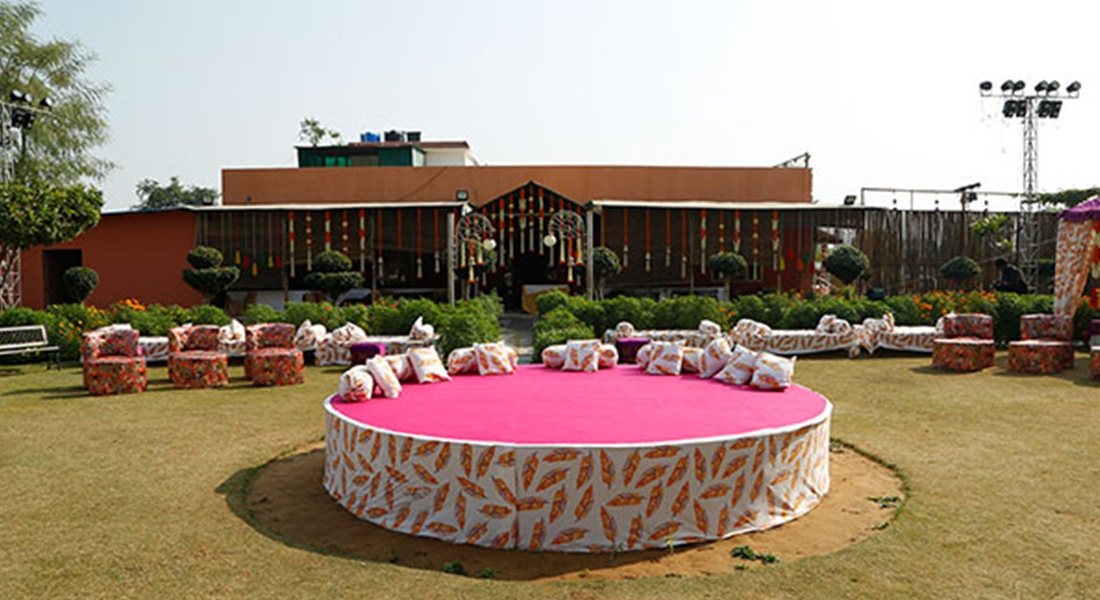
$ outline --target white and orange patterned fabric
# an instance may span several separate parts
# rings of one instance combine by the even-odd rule
[[[732,351],[732,355],[725,367],[716,374],[714,378],[724,383],[736,385],[744,385],[751,382],[755,370],[758,353],[743,346],[738,346]]]
[[[515,369],[508,355],[505,345],[502,343],[482,343],[480,344],[474,344],[474,349],[477,360],[478,371],[480,375],[514,374]]]
[[[327,334],[326,327],[322,324],[318,324],[314,325],[309,319],[305,319],[301,324],[297,330],[294,339],[294,346],[303,351],[314,351]]]
[[[147,363],[168,361],[169,347],[168,337],[164,336],[139,336],[138,343],[145,358]]]
[[[892,313],[885,313],[881,319],[868,318],[864,320],[860,330],[860,345],[869,353],[873,353],[878,349],[914,352],[932,353],[934,345],[934,340],[943,336],[943,316],[939,319],[936,326],[895,326]]]
[[[601,341],[612,344],[619,338],[636,337],[646,338],[653,342],[663,341],[682,342],[685,347],[705,348],[711,341],[723,335],[720,328],[716,332],[706,333],[698,329],[694,330],[635,330],[632,335],[622,335],[619,328],[606,330]]]
[[[776,391],[789,387],[793,383],[794,365],[797,357],[785,358],[763,352],[756,358],[754,371],[751,382],[752,387],[763,390]]]
[[[558,369],[562,368],[565,362],[567,350],[567,344],[556,344],[544,348],[541,354],[542,362],[547,368]]]
[[[435,335],[434,327],[432,325],[423,323],[423,318],[418,316],[409,333],[409,338],[413,340],[431,340]]]
[[[654,342],[648,345],[651,349],[645,372],[651,375],[680,375],[683,363],[683,342]]]
[[[718,441],[634,447],[587,448],[454,442],[390,433],[345,420],[328,405],[326,412],[326,458],[322,485],[337,502],[358,517],[397,532],[498,549],[604,553],[650,549],[724,538],[745,532],[772,528],[806,513],[819,503],[829,489],[829,410],[821,419],[777,432]]]
[[[619,360],[619,354],[615,344],[600,344],[597,349],[598,369],[604,369],[611,368],[617,365]]]
[[[566,346],[566,357],[561,369],[565,371],[596,372],[599,367],[597,352],[600,346],[599,340],[591,339],[593,340],[568,340]]]
[[[720,338],[711,342],[704,350],[703,363],[699,373],[702,378],[709,378],[714,376],[724,368],[733,354],[730,343],[726,338]]]
[[[415,372],[410,362],[408,353],[397,354],[383,355],[383,357],[390,366],[398,380],[402,382],[411,381],[416,378]]]
[[[682,356],[681,373],[702,373],[704,358],[704,350],[699,348],[684,347],[682,350]]]
[[[227,355],[236,357],[245,356],[247,351],[246,334],[246,329],[238,320],[234,319],[229,324],[219,328],[217,335],[219,350]]]
[[[636,362],[643,370],[647,369],[648,365],[653,354],[654,347],[652,342],[641,347],[636,354]]]
[[[338,386],[337,394],[344,402],[358,402],[370,399],[372,397],[374,386],[374,381],[369,371],[365,366],[360,365],[353,367],[342,374]]]
[[[450,377],[434,347],[411,349],[407,354],[407,361],[411,366],[417,380],[420,384],[449,381]]]
[[[477,372],[477,361],[475,352],[473,348],[460,348],[452,350],[447,360],[447,370],[450,375],[468,374]]]
[[[1053,314],[1073,318],[1089,275],[1090,263],[1093,257],[1090,250],[1100,242],[1095,239],[1091,222],[1076,222],[1061,220],[1058,227],[1055,268],[1055,285]]]
[[[383,356],[375,356],[367,360],[365,367],[384,396],[388,398],[398,398],[402,390],[402,386],[396,375],[388,362]]]
[[[633,324],[624,320],[616,325],[615,331],[617,338],[622,338],[635,337],[635,328]]]
[[[794,330],[774,330],[764,324],[746,319],[740,320],[732,331],[731,336],[736,343],[758,351],[765,351],[779,355],[797,355],[846,350],[850,358],[859,354],[862,326],[851,326],[847,321],[834,317],[827,327],[835,333],[824,333],[816,329]]]

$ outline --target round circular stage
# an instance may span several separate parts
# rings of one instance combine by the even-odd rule
[[[406,384],[400,397],[348,404],[333,396],[326,401],[326,456],[324,487],[333,498],[359,517],[395,531],[488,547],[581,552],[637,550],[707,540],[773,527],[807,513],[827,493],[830,402],[811,390],[796,385],[782,392],[763,392],[690,376],[645,376],[636,366],[622,366],[593,373],[564,372],[528,364],[511,376],[459,375],[450,382],[422,385]]]

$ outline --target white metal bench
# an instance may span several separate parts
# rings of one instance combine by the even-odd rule
[[[26,325],[23,326],[0,327],[0,355],[11,355],[33,353],[53,353],[53,362],[60,370],[60,348],[49,344],[45,327],[41,325]]]

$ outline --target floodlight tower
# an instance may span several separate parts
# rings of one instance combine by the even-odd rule
[[[1059,81],[1041,81],[1034,86],[1034,93],[1025,92],[1026,84],[1021,80],[1007,80],[1001,85],[999,93],[993,90],[993,84],[989,81],[980,82],[980,96],[1003,99],[1002,114],[1006,119],[1021,118],[1023,123],[1023,176],[1024,198],[1021,208],[1017,243],[1018,263],[1026,279],[1033,283],[1037,281],[1039,248],[1039,221],[1036,215],[1040,206],[1036,197],[1038,162],[1038,119],[1045,118],[1055,119],[1059,117],[1064,100],[1078,98],[1081,86],[1080,82],[1074,81],[1066,87],[1063,94]]]

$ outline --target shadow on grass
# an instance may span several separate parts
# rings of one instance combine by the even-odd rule
[[[239,470],[219,485],[214,491],[223,495],[230,510],[260,534],[291,547],[321,554],[380,564],[388,563],[416,569],[440,572],[447,563],[459,562],[471,576],[481,575],[503,580],[531,580],[568,574],[593,572],[637,563],[656,562],[670,553],[658,550],[604,554],[552,553],[517,550],[498,550],[450,543],[433,539],[397,533],[357,518],[331,498],[321,485],[325,453],[324,447],[277,458],[261,466]],[[676,552],[688,551],[693,547],[677,547]]]

